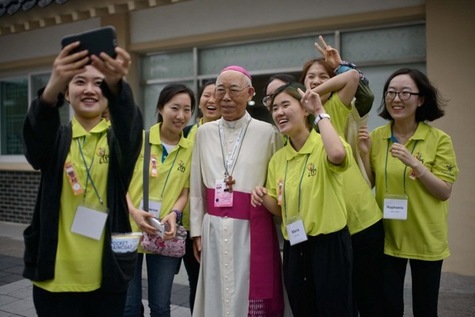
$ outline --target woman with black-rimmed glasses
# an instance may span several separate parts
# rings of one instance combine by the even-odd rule
[[[418,70],[405,68],[395,71],[388,79],[384,87],[384,94],[380,109],[379,115],[390,122],[384,126],[377,128],[369,134],[367,128],[360,128],[360,146],[368,174],[376,189],[376,196],[378,203],[384,214],[385,240],[384,285],[385,307],[384,316],[402,316],[404,312],[403,298],[405,273],[408,260],[411,268],[414,316],[437,316],[437,309],[442,261],[450,255],[448,246],[447,227],[448,200],[451,194],[452,186],[458,175],[458,169],[451,139],[446,133],[425,123],[444,116],[443,103],[438,91],[424,74]]]

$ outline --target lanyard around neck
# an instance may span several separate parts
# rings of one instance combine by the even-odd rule
[[[172,163],[172,165],[168,170],[167,175],[162,189],[161,196],[159,197],[163,198],[163,196],[168,180],[177,158],[180,150],[181,150],[181,148],[180,146],[176,152],[176,154]],[[164,151],[165,149],[162,145],[163,149]]]
[[[225,171],[225,177],[232,175],[238,155],[239,155],[242,144],[250,122],[252,118],[249,118],[247,121],[245,126],[241,127],[240,131],[234,144],[232,152],[230,157],[226,160],[225,151],[225,146],[226,148],[225,142],[224,129],[221,121],[219,122],[218,127],[219,136],[220,140],[221,148],[223,159],[223,163]]]
[[[391,135],[391,138],[387,140],[387,148],[385,162],[385,179],[386,193],[388,193],[388,171],[387,171],[389,152],[390,142],[393,141],[393,142],[397,141],[393,135]],[[405,165],[403,175],[403,182],[404,194],[406,194],[406,179],[407,165]],[[411,155],[413,155],[413,153],[417,144],[417,140],[415,140],[414,143],[414,145],[411,151]]]
[[[85,200],[86,197],[89,180],[90,180],[92,186],[95,192],[95,193],[99,200],[102,205],[103,201],[92,178],[90,171],[94,162],[94,160],[95,156],[93,155],[89,166],[88,168],[87,163],[83,152],[81,142],[77,138],[77,142],[82,159],[86,172],[87,175],[86,182],[83,199]],[[84,145],[86,138],[86,136],[83,137],[83,142],[82,142]]]
[[[301,194],[303,177],[305,173],[307,164],[310,154],[307,154],[306,157],[303,167],[299,182],[298,191],[298,202],[297,211],[300,215],[301,201]],[[287,209],[286,202],[287,204],[286,195],[286,186],[285,184],[287,177],[288,163],[288,159],[286,162],[284,178],[283,195],[283,201],[285,213]],[[287,217],[287,214],[285,214],[285,217]]]

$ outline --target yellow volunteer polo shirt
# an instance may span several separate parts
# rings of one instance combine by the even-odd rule
[[[149,201],[154,201],[161,200],[160,218],[162,218],[170,213],[183,188],[189,188],[189,181],[191,165],[192,146],[192,142],[182,136],[179,142],[169,154],[164,157],[164,148],[160,139],[160,122],[150,128],[151,160],[155,157],[157,171],[155,175],[149,168]],[[143,146],[141,152],[136,164],[132,180],[129,189],[129,194],[133,203],[136,208],[141,208],[143,193],[143,176],[144,150]],[[131,217],[131,223],[133,231],[140,231],[135,221]],[[189,223],[189,216],[187,219]]]
[[[326,103],[323,105],[326,112],[330,115],[332,124],[334,128],[337,132],[340,137],[344,138],[344,133],[347,125],[348,119],[351,113],[351,109],[344,105],[337,93],[333,93]]]
[[[341,165],[335,166],[329,162],[320,136],[312,129],[308,139],[300,151],[296,152],[289,142],[281,149],[276,152],[269,162],[267,181],[266,185],[269,195],[276,199],[278,194],[279,182],[283,182],[282,219],[282,231],[285,239],[289,240],[286,226],[293,217],[299,216],[303,221],[307,235],[314,236],[335,232],[345,227],[347,222],[345,204],[343,199],[341,173],[349,167],[351,152],[349,145],[343,141],[347,154],[346,159]]]
[[[194,141],[196,134],[197,130],[199,127],[199,126],[203,124],[202,121],[203,120],[202,117],[198,123],[193,125],[189,132],[187,136],[187,140],[188,138],[191,142],[195,142]]]
[[[182,222],[185,228],[189,231],[190,229],[190,209],[189,198],[188,201],[183,211],[182,218]],[[195,138],[197,131],[197,130],[203,123],[203,118],[201,118],[197,124],[193,125],[188,134],[187,139],[194,143]]]
[[[348,215],[348,226],[349,230],[352,235],[361,231],[369,227],[382,219],[382,213],[376,201],[373,193],[364,179],[356,161],[351,154],[351,163],[349,169],[342,174],[343,189]],[[334,93],[329,100],[325,103],[324,107],[326,111],[331,117],[332,124],[340,137],[344,138],[346,126],[347,126],[348,118],[351,113],[351,109],[347,108],[342,102],[337,93]]]
[[[386,125],[375,129],[371,134],[372,143],[371,156],[372,168],[375,174],[376,198],[379,205],[383,209],[384,196],[386,193],[400,195],[406,193],[408,197],[408,209],[407,220],[384,220],[385,234],[385,253],[392,256],[404,258],[433,261],[441,260],[449,256],[447,219],[448,209],[448,202],[440,200],[429,193],[418,179],[410,179],[411,168],[406,166],[398,159],[392,157],[388,151],[391,145],[391,122]],[[425,123],[420,122],[414,134],[405,145],[407,149],[437,177],[449,183],[454,183],[459,172],[451,138],[444,132]]]
[[[97,289],[101,286],[102,272],[102,259],[104,235],[104,230],[99,241],[70,231],[76,214],[77,209],[80,205],[105,212],[107,207],[107,181],[110,151],[107,141],[107,132],[110,126],[104,119],[89,132],[86,132],[74,116],[72,122],[72,142],[65,164],[70,162],[85,193],[75,195],[66,171],[63,175],[59,218],[58,244],[55,269],[55,276],[53,280],[33,283],[37,286],[51,292],[89,292]],[[90,180],[87,176],[87,168],[89,168]]]
[[[190,208],[189,199],[183,211],[182,218],[182,222],[185,228],[189,231],[190,229]],[[193,125],[189,132],[187,136],[187,140],[188,138],[193,144],[196,136],[197,130],[200,126],[204,124],[203,119],[201,117],[198,123]]]

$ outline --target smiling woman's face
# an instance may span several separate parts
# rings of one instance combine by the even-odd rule
[[[217,120],[221,117],[221,110],[215,102],[215,97],[214,97],[216,86],[215,84],[208,84],[204,89],[200,97],[199,103],[199,107],[203,115],[203,121],[206,122]]]
[[[71,80],[65,93],[65,97],[72,107],[77,118],[81,118],[88,119],[97,117],[101,115],[107,107],[108,101],[103,95],[100,86],[104,78],[103,74],[93,67],[88,64],[85,71],[74,76],[72,80]]]

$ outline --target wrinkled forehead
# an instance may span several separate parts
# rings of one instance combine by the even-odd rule
[[[243,87],[250,84],[247,79],[249,78],[245,76],[245,75],[239,72],[231,70],[227,71],[225,71],[221,73],[218,77],[216,81],[216,86],[235,87]]]

